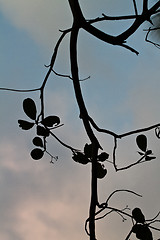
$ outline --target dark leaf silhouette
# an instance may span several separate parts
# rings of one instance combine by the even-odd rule
[[[135,224],[132,229],[132,232],[135,233],[137,238],[143,240],[153,240],[152,233],[148,227],[147,224],[142,224],[144,225],[140,224]]]
[[[41,123],[45,126],[48,127],[53,127],[53,125],[57,125],[60,124],[60,118],[57,116],[49,116],[45,118],[44,118]]]
[[[41,126],[37,126],[37,135],[47,137],[49,136],[49,130]]]
[[[33,144],[36,146],[43,147],[43,142],[41,138],[39,137],[35,137],[33,140]]]
[[[30,98],[28,98],[24,100],[23,103],[23,109],[27,116],[33,120],[37,119],[36,118],[36,114],[37,112],[35,102]]]
[[[135,223],[140,223],[144,224],[145,220],[145,218],[140,208],[134,208],[132,212],[132,216],[135,221],[137,222]]]
[[[86,156],[86,157],[91,158],[92,156],[92,144],[88,144],[86,143],[84,148],[84,152]]]
[[[88,164],[86,163],[91,162],[89,160],[83,153],[79,152],[75,152],[73,155],[72,159],[76,162],[83,164]]]
[[[138,146],[142,151],[146,152],[147,146],[147,137],[145,135],[141,134],[142,135],[138,135],[136,139],[136,142]]]
[[[99,155],[98,156],[98,161],[102,162],[106,161],[109,157],[109,154],[105,152],[103,152]]]
[[[24,120],[18,120],[19,126],[20,127],[24,130],[27,130],[31,129],[34,125],[34,123],[33,122],[29,122]]]
[[[44,154],[44,151],[40,150],[42,149],[36,148],[31,151],[31,156],[34,160],[38,160],[42,158]]]
[[[154,156],[146,156],[145,159],[147,161],[149,161],[155,159],[157,158]]]
[[[155,133],[158,139],[160,139],[160,127],[158,127],[155,129]]]
[[[152,150],[147,150],[146,153],[146,155],[148,155],[152,154]]]
[[[97,163],[97,178],[101,179],[104,178],[107,173],[107,170],[103,167],[105,166],[99,163]]]

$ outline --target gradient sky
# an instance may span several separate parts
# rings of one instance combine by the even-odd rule
[[[72,161],[71,152],[63,147],[54,139],[50,139],[48,144],[49,150],[52,154],[59,157],[58,161],[51,165],[47,155],[40,161],[34,162],[29,155],[33,147],[32,140],[35,135],[34,131],[26,132],[19,129],[17,120],[26,118],[22,108],[23,99],[30,97],[34,99],[39,107],[39,93],[17,93],[1,91],[0,96],[0,220],[0,239],[7,240],[30,240],[37,239],[78,240],[87,239],[84,230],[84,222],[88,215],[90,187],[90,165],[82,166]],[[88,80],[81,83],[86,103],[90,114],[100,127],[109,129],[117,133],[121,133],[159,123],[160,115],[159,107],[160,73],[160,66],[159,61],[160,51],[152,45],[144,41],[145,35],[144,29],[148,25],[143,25],[141,29],[132,37],[128,40],[128,44],[140,52],[139,57],[123,48],[111,46],[99,41],[82,30],[79,37],[79,53],[80,75],[82,79],[91,76]],[[69,28],[72,22],[72,17],[67,1],[57,0],[0,0],[0,87],[20,89],[32,89],[40,86],[47,70],[44,65],[49,64],[53,49],[60,35],[59,30]],[[116,173],[110,163],[106,163],[108,174],[104,180],[99,180],[99,187],[100,201],[105,201],[109,194],[116,189],[129,189],[142,194],[143,199],[126,193],[114,195],[110,205],[122,209],[127,205],[132,209],[140,206],[148,219],[154,217],[160,209],[159,199],[160,197],[159,178],[160,160],[159,140],[155,137],[154,130],[145,134],[149,137],[148,144],[157,158],[152,162],[140,165],[126,171]],[[84,145],[89,142],[78,117],[79,113],[72,88],[72,80],[58,77],[52,74],[47,85],[45,93],[46,107],[46,114],[59,116],[64,126],[55,132],[65,143],[82,150]],[[82,0],[80,2],[86,18],[93,18],[99,16],[103,13],[113,15],[123,15],[133,13],[132,1],[124,0],[119,1],[115,0],[94,0],[90,1]],[[97,223],[97,234],[98,240],[105,239],[115,240],[124,239],[131,228],[131,220],[123,222],[119,215],[113,214]],[[117,155],[117,162],[120,166],[138,160],[137,148],[135,142],[136,135],[120,140]],[[69,40],[68,35],[64,40],[60,49],[55,67],[56,71],[65,74],[70,74],[68,53],[69,47]],[[106,22],[96,25],[116,35],[128,26],[125,22],[117,23]],[[103,134],[97,134],[104,149],[111,157],[113,146],[113,139]],[[155,240],[160,236],[159,232],[154,232]],[[142,1],[139,1],[139,10]],[[130,239],[135,239],[133,235]]]

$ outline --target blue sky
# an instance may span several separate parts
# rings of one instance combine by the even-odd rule
[[[53,165],[49,164],[50,159],[47,155],[40,162],[35,162],[31,159],[29,154],[33,147],[32,140],[35,135],[34,131],[24,133],[18,126],[17,120],[25,118],[22,108],[23,99],[29,97],[33,98],[39,107],[39,93],[17,93],[0,91],[0,113],[1,119],[0,130],[1,134],[0,143],[0,238],[6,240],[59,239],[75,239],[79,240],[87,238],[84,232],[84,222],[88,215],[90,184],[90,166],[81,166],[72,161],[70,152],[53,139],[48,142],[49,151],[59,156],[59,160]],[[160,74],[159,61],[160,53],[158,49],[144,41],[145,35],[143,31],[145,25],[127,42],[141,53],[138,57],[125,49],[104,44],[81,30],[79,41],[79,53],[80,74],[82,79],[91,76],[88,80],[81,83],[85,99],[89,112],[100,126],[121,133],[158,123],[160,118],[159,105]],[[32,89],[40,86],[47,70],[44,65],[49,63],[53,49],[59,36],[59,29],[65,29],[71,26],[71,16],[67,1],[52,0],[30,0],[26,1],[22,0],[0,0],[0,87],[23,89]],[[124,172],[115,173],[111,164],[107,163],[108,175],[104,180],[99,182],[100,201],[104,201],[113,190],[121,188],[130,189],[142,194],[143,199],[128,195],[126,193],[115,196],[112,203],[113,206],[123,208],[128,204],[131,208],[138,206],[142,208],[148,218],[152,218],[159,210],[159,170],[160,164],[159,142],[153,132],[146,133],[149,138],[149,144],[157,158],[153,163],[144,164]],[[57,136],[74,147],[82,149],[88,140],[78,117],[79,113],[74,97],[72,82],[68,79],[62,79],[52,74],[46,87],[46,114],[59,115],[64,126],[56,131]],[[104,13],[113,15],[131,13],[133,9],[132,1],[124,0],[119,5],[117,0],[108,0],[106,8],[106,0],[90,1],[81,0],[81,5],[87,18],[96,17]],[[112,240],[124,239],[128,232],[131,225],[130,220],[124,223],[118,215],[114,215],[98,223],[97,231],[100,240],[107,236]],[[135,143],[135,136],[119,141],[119,149],[117,153],[117,160],[120,165],[137,160],[137,149]],[[62,73],[70,75],[68,54],[69,44],[69,39],[67,36],[63,42],[56,63],[56,71]],[[111,156],[113,145],[113,138],[98,134],[103,147]],[[117,33],[126,27],[126,23],[122,22],[122,26],[118,24],[107,23],[100,25],[102,29],[106,28],[109,32]],[[155,237],[159,237],[155,231]]]

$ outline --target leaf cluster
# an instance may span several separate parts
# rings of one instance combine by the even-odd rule
[[[142,212],[140,208],[134,208],[132,212],[132,216],[133,218],[136,222],[132,228],[132,232],[136,234],[137,239],[144,240],[153,240],[152,233],[150,229],[149,230],[149,225],[145,223],[145,217]]]
[[[93,146],[92,144],[88,144],[86,143],[84,147],[84,151],[82,152],[78,151],[74,151],[73,154],[72,159],[76,162],[85,165],[92,162],[93,152]],[[97,157],[97,178],[101,179],[104,178],[107,173],[107,168],[106,170],[104,164],[100,163],[105,161],[109,158],[109,154],[105,152],[101,152]]]
[[[157,157],[153,156],[152,150],[148,150],[147,147],[147,137],[143,134],[139,135],[138,135],[136,139],[136,141],[137,145],[142,152],[138,151],[139,155],[143,156],[142,157],[141,160],[144,159],[146,160],[144,161],[149,161],[154,159]]]
[[[42,158],[44,154],[44,152],[45,152],[49,153],[46,150],[46,138],[50,136],[51,130],[58,126],[60,123],[60,118],[57,116],[51,115],[53,116],[48,116],[40,120],[40,118],[41,114],[38,115],[37,112],[37,108],[35,103],[33,99],[29,98],[25,98],[23,102],[23,109],[25,113],[32,121],[33,122],[19,119],[18,121],[19,125],[19,127],[23,130],[29,130],[33,128],[35,125],[36,131],[36,137],[34,137],[32,141],[36,148],[33,149],[30,154],[31,156],[34,160],[38,160]]]

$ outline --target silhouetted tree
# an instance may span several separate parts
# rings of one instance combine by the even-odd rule
[[[128,214],[125,210],[128,208],[122,209],[124,210],[113,208],[110,204],[110,200],[114,194],[118,194],[120,192],[125,192],[139,196],[137,193],[130,190],[119,189],[112,192],[108,197],[105,202],[101,203],[99,201],[97,185],[97,180],[106,177],[107,171],[103,163],[110,157],[108,153],[104,152],[100,142],[96,136],[95,132],[104,133],[112,137],[114,141],[113,153],[111,161],[116,172],[117,171],[122,171],[132,167],[141,163],[152,161],[155,157],[147,145],[147,138],[143,133],[153,129],[158,139],[160,137],[160,123],[145,128],[139,129],[121,134],[118,134],[109,130],[100,128],[96,123],[94,119],[89,115],[87,107],[85,104],[81,88],[81,80],[79,76],[79,69],[77,53],[77,42],[79,35],[79,30],[82,29],[89,33],[89,34],[106,43],[124,48],[132,54],[139,54],[137,50],[127,44],[127,39],[132,35],[134,35],[141,25],[145,22],[149,22],[150,26],[146,31],[146,41],[153,44],[157,47],[160,47],[159,43],[155,43],[149,39],[151,32],[155,31],[159,32],[160,20],[159,16],[160,12],[160,1],[156,0],[152,4],[147,0],[141,0],[142,4],[142,8],[140,12],[138,9],[136,0],[132,0],[134,13],[132,15],[118,16],[109,16],[104,14],[100,17],[97,17],[93,19],[86,19],[81,8],[78,0],[68,0],[69,5],[73,16],[73,23],[71,27],[64,31],[60,31],[61,35],[56,44],[53,52],[49,66],[46,66],[48,70],[41,86],[37,89],[21,90],[1,88],[3,90],[22,92],[39,91],[40,93],[40,103],[41,109],[38,114],[36,104],[30,97],[23,101],[23,109],[25,113],[30,120],[18,120],[19,126],[24,130],[28,130],[35,127],[38,135],[32,140],[35,147],[31,152],[31,157],[35,160],[41,159],[46,152],[51,158],[51,162],[58,158],[54,156],[47,149],[47,143],[46,139],[51,136],[72,152],[72,159],[76,162],[84,165],[91,164],[91,195],[89,212],[89,216],[85,223],[85,229],[87,234],[91,240],[96,240],[95,221],[103,218],[113,212],[120,214],[122,218],[127,217],[133,219],[133,224],[126,239],[127,240],[133,232],[139,240],[153,240],[151,229],[160,230],[153,226],[153,223],[160,221],[157,219],[159,213],[152,220],[147,220],[141,209],[137,208],[133,209],[132,214]],[[76,99],[80,114],[79,116],[82,122],[90,143],[84,143],[84,149],[80,151],[65,143],[54,134],[54,129],[62,126],[60,118],[53,115],[49,116],[45,116],[44,112],[44,91],[51,72],[62,77],[70,78],[72,81]],[[116,153],[118,146],[118,140],[134,134],[137,134],[136,142],[139,149],[140,149],[139,153],[140,157],[137,161],[122,167],[118,167],[116,157]],[[70,34],[70,56],[71,76],[67,76],[56,72],[54,67],[58,51],[61,44],[67,34]],[[94,24],[98,22],[113,21],[120,21],[123,20],[133,20],[129,27],[121,33],[116,36],[111,35],[97,28]],[[105,215],[99,215],[104,212],[105,210]]]

